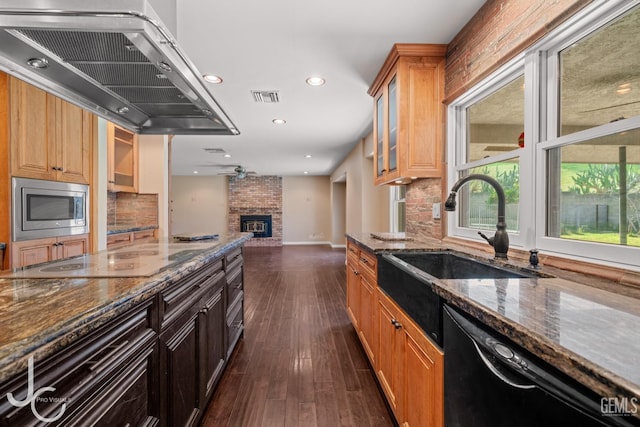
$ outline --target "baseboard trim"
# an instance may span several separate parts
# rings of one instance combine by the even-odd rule
[[[294,241],[290,242],[283,242],[283,245],[291,246],[300,245],[331,245],[331,243],[327,241]]]

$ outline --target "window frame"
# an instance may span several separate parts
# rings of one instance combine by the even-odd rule
[[[470,90],[448,106],[448,140],[456,143],[448,144],[447,153],[450,166],[447,171],[447,189],[451,188],[460,176],[461,172],[474,168],[492,164],[497,162],[514,159],[519,159],[520,180],[520,201],[519,206],[520,230],[516,232],[509,232],[510,242],[523,246],[527,233],[523,233],[522,225],[531,222],[530,213],[522,208],[523,185],[528,186],[529,184],[523,182],[522,157],[527,151],[527,119],[527,96],[525,90],[525,121],[524,125],[525,135],[525,147],[502,153],[470,162],[466,162],[468,146],[467,141],[468,125],[467,108],[494,93],[523,75],[525,76],[525,88],[527,84],[527,79],[525,71],[525,57],[523,52],[510,61],[493,74]],[[448,235],[473,240],[483,241],[478,235],[478,231],[487,231],[459,226],[459,210],[455,210],[457,214],[449,216],[448,227]],[[528,173],[528,168],[524,171]]]
[[[520,233],[509,233],[511,246],[525,250],[537,248],[546,253],[570,259],[579,259],[639,271],[640,248],[636,247],[573,240],[547,236],[547,154],[549,150],[611,134],[640,128],[640,115],[558,137],[559,103],[559,52],[605,26],[611,21],[639,5],[640,1],[611,0],[607,1],[597,1],[586,7],[529,49],[523,52],[476,85],[448,106],[447,134],[449,142],[448,147],[447,190],[457,181],[460,171],[468,168],[515,157],[511,151],[470,163],[464,163],[466,146],[466,127],[465,108],[513,80],[515,69],[524,69],[525,83],[525,147],[517,150],[520,161]],[[448,236],[481,241],[473,229],[458,227],[458,214],[449,216],[448,227]]]

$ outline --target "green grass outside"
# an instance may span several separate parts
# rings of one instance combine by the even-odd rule
[[[607,233],[573,233],[561,234],[560,238],[575,240],[587,241],[599,243],[616,244],[620,245],[620,237],[618,233],[612,232]],[[627,246],[640,247],[640,236],[634,235],[627,235]]]

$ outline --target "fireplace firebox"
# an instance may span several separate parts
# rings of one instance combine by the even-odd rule
[[[240,215],[240,228],[242,232],[252,232],[254,238],[263,238],[272,237],[272,215]]]

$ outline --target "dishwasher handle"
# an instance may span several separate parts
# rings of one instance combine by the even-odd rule
[[[511,379],[489,360],[488,356],[485,353],[474,339],[471,340],[480,358],[484,364],[489,370],[492,374],[505,383],[511,387],[525,390],[530,389],[536,388],[536,384],[524,383],[520,383],[513,379]]]

